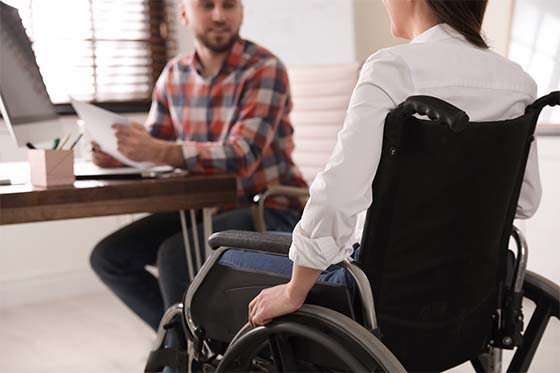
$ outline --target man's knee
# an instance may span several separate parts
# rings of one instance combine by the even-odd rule
[[[159,269],[165,273],[169,272],[173,272],[176,267],[184,265],[185,261],[184,246],[181,235],[176,235],[168,239],[161,244],[158,250],[157,257],[157,265]]]
[[[109,271],[111,271],[112,264],[111,255],[111,248],[104,239],[96,245],[93,249],[90,255],[89,261],[92,268],[99,276],[102,276]]]

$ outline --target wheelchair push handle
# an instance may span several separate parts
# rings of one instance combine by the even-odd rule
[[[404,110],[405,115],[412,115],[416,114],[425,115],[432,120],[441,122],[447,125],[455,132],[460,132],[466,128],[469,121],[469,117],[465,112],[453,105],[437,98],[429,96],[418,95],[409,97],[406,101],[399,106],[399,109]]]
[[[560,91],[553,91],[547,95],[537,99],[534,103],[527,107],[527,112],[532,111],[536,111],[541,112],[544,107],[549,106],[553,107],[554,106],[560,106]]]

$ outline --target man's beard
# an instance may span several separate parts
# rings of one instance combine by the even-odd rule
[[[227,40],[222,37],[214,39],[207,36],[207,34],[199,34],[195,37],[207,48],[216,53],[223,53],[229,51],[239,37],[239,32],[237,31]]]

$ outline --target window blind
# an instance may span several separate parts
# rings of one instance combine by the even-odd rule
[[[175,29],[173,9],[166,1],[140,0],[3,0],[18,9],[27,32],[32,42],[37,61],[51,99],[56,104],[68,103],[70,97],[78,99],[102,103],[119,102],[150,102],[153,86],[168,59],[175,53],[176,43],[173,36]]]

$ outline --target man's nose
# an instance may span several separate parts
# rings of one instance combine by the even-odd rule
[[[215,7],[212,12],[212,20],[215,22],[223,22],[225,19],[225,12],[222,6],[216,6]]]

